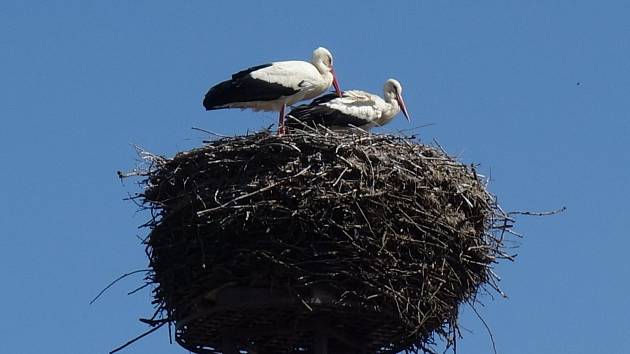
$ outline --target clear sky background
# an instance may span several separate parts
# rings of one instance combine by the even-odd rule
[[[152,315],[148,289],[127,297],[126,293],[142,284],[141,276],[126,278],[91,307],[88,301],[118,275],[148,266],[143,247],[136,236],[144,237],[147,231],[136,228],[148,218],[123,197],[139,190],[131,181],[121,185],[115,171],[133,168],[137,159],[131,143],[166,156],[201,144],[204,135],[190,128],[196,126],[231,136],[275,124],[277,114],[242,111],[204,111],[200,102],[207,89],[239,69],[273,60],[309,59],[314,48],[321,45],[331,49],[342,89],[363,89],[380,94],[386,78],[400,79],[413,124],[400,117],[381,131],[393,132],[430,123],[434,124],[416,131],[425,142],[436,140],[466,163],[481,163],[481,171],[492,176],[490,187],[507,210],[546,210],[567,206],[565,214],[543,218],[521,218],[517,229],[524,234],[516,263],[497,266],[508,299],[482,297],[486,306],[479,309],[493,331],[499,354],[545,353],[630,353],[630,333],[628,201],[630,197],[630,3],[626,1],[223,1],[43,1],[1,0],[0,5],[0,264],[2,319],[0,323],[0,353],[19,354],[105,353],[147,329],[137,318]],[[465,337],[458,345],[459,353],[491,353],[492,345],[481,322],[467,309],[461,319]],[[187,353],[175,344],[170,345],[165,327],[123,353]]]

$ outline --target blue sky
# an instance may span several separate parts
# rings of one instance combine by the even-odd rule
[[[138,239],[147,232],[136,228],[148,217],[122,198],[138,190],[133,183],[120,184],[115,171],[134,167],[136,158],[132,143],[166,156],[199,145],[204,136],[190,127],[199,127],[225,134],[239,134],[275,123],[276,114],[233,111],[204,112],[200,101],[208,87],[240,69],[272,60],[308,59],[313,49],[323,44],[333,52],[338,78],[343,89],[362,89],[381,94],[382,83],[391,76],[401,81],[413,124],[399,118],[382,130],[390,132],[431,123],[417,132],[426,143],[434,139],[465,162],[481,163],[481,171],[493,178],[489,186],[507,210],[545,210],[567,206],[565,214],[543,218],[521,218],[517,229],[527,236],[519,242],[517,263],[497,266],[508,299],[482,298],[486,306],[479,309],[492,329],[499,353],[630,353],[628,236],[630,93],[630,3],[623,1],[400,1],[396,2],[332,1],[219,2],[211,1],[29,1],[5,0],[0,3],[0,192],[0,271],[4,320],[0,322],[0,353],[105,353],[146,329],[137,319],[151,314],[149,290],[127,297],[126,293],[141,284],[140,275],[123,280],[93,306],[87,303],[106,283],[125,272],[146,267],[147,261]],[[493,349],[482,323],[469,311],[464,309],[461,325],[469,330],[458,344],[459,353],[489,353]],[[169,342],[166,329],[135,344],[126,353],[187,353]]]

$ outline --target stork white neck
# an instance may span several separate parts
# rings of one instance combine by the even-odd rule
[[[392,81],[394,80],[388,80],[385,84],[383,90],[383,97],[386,104],[383,108],[382,114],[378,121],[378,125],[383,125],[390,121],[395,116],[401,111],[401,108],[398,99],[397,88]]]
[[[337,93],[341,98],[342,92],[336,79],[333,67],[333,58],[331,53],[326,48],[320,47],[313,51],[311,63],[317,70],[320,74],[322,78],[324,83],[326,84],[325,88],[329,88],[332,83]]]
[[[393,117],[399,113],[401,109],[397,99],[396,93],[390,91],[390,92],[384,91],[384,101],[388,104],[386,108],[383,112],[382,120],[387,121],[391,120]]]
[[[332,59],[332,55],[326,48],[320,47],[313,51],[313,54],[311,62],[317,69],[322,75],[331,74],[332,64],[333,66]]]
[[[409,121],[409,117],[403,102],[402,97],[402,86],[396,79],[390,79],[385,82],[383,89],[384,93],[384,100],[387,104],[387,107],[383,110],[383,114],[379,120],[379,124],[384,124],[388,122],[402,110],[405,116]]]

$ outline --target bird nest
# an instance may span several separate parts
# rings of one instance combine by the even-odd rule
[[[501,210],[474,168],[456,161],[439,148],[423,145],[410,139],[386,135],[358,135],[298,131],[281,137],[265,133],[220,139],[169,159],[144,153],[150,164],[142,171],[144,191],[136,197],[154,215],[146,225],[151,230],[146,242],[151,269],[148,279],[154,286],[155,317],[145,322],[174,324],[176,342],[194,353],[312,353],[325,342],[329,353],[383,353],[431,351],[437,335],[451,343],[457,336],[458,305],[473,300],[480,289],[497,289],[492,265],[502,258],[510,258],[503,251],[503,232],[512,222]]]

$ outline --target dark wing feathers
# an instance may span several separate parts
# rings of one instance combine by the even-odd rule
[[[231,103],[242,102],[265,101],[272,101],[284,96],[290,96],[300,91],[279,84],[267,82],[263,80],[255,79],[251,76],[251,72],[271,66],[272,64],[263,64],[243,70],[232,75],[232,79],[224,81],[212,87],[206,94],[202,103],[207,110],[220,109]]]
[[[238,72],[232,75],[232,80],[236,80],[242,78],[255,71],[261,69],[269,67],[273,65],[272,63],[268,63],[266,64],[265,64],[254,66]]]
[[[328,127],[347,127],[351,126],[360,127],[367,123],[364,119],[351,115],[345,114],[338,110],[329,107],[323,104],[338,97],[336,94],[332,93],[320,97],[314,100],[309,105],[301,105],[294,108],[287,116],[286,125],[293,128],[300,128],[304,125],[313,126],[320,125]]]
[[[308,105],[313,106],[318,105],[329,102],[330,101],[334,99],[339,97],[337,93],[330,93],[316,98]]]

